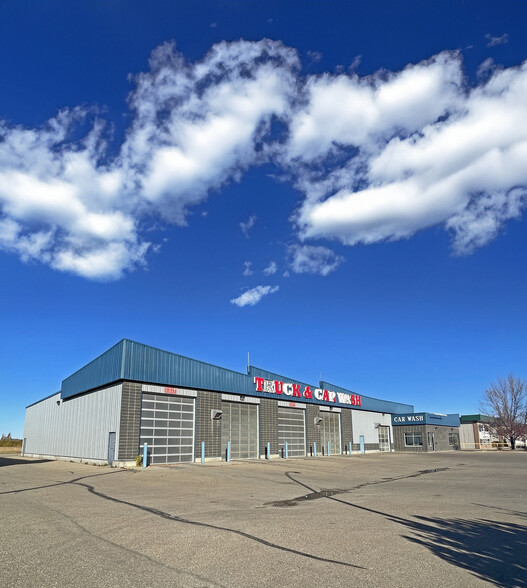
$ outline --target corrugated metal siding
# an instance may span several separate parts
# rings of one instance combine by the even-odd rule
[[[381,413],[364,411],[358,411],[354,409],[352,411],[352,421],[353,443],[359,443],[361,434],[364,436],[365,444],[375,444],[378,446],[379,441],[377,429],[375,427],[375,423],[390,427],[390,438],[393,439],[393,434],[391,430],[391,415],[389,414],[382,415]]]
[[[124,379],[185,387],[219,391],[247,395],[253,391],[252,382],[246,375],[172,353],[130,341],[126,341],[126,351],[124,357],[123,371]]]
[[[116,448],[119,442],[119,427],[121,407],[121,385],[117,385],[62,402],[57,406],[60,394],[55,395],[26,409],[24,436],[26,440],[25,452],[59,457],[73,457],[91,459],[107,459],[109,432],[116,431]]]
[[[361,407],[353,407],[353,410],[361,410],[381,412],[396,414],[409,412],[413,412],[414,408],[412,405],[377,399],[363,395],[359,393],[348,390],[325,381],[320,381],[320,387],[337,392],[348,394],[359,394],[361,397]]]
[[[123,378],[121,369],[126,340],[122,340],[100,356],[67,378],[62,383],[62,398],[67,398],[88,390],[94,389],[119,380]]]

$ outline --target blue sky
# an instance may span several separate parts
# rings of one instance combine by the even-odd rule
[[[61,380],[124,337],[243,372],[249,351],[253,364],[306,382],[324,379],[361,394],[414,404],[417,411],[475,413],[486,385],[509,372],[525,378],[527,311],[525,306],[527,242],[523,213],[527,191],[527,45],[524,32],[527,10],[522,2],[325,1],[181,2],[6,0],[0,4],[0,398],[0,432],[22,435],[25,406],[60,389]]]

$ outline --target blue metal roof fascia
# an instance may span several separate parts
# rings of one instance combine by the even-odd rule
[[[67,378],[62,381],[61,398],[68,398],[77,395],[81,393],[122,379],[122,371],[121,367],[123,354],[124,340],[121,341]]]
[[[251,379],[245,374],[189,358],[173,353],[132,341],[126,339],[126,352],[124,356],[122,373],[123,379],[137,381],[154,383],[171,386],[213,390],[242,395],[250,395],[254,392]]]
[[[397,426],[427,425],[431,425],[453,427],[460,427],[460,419],[459,414],[445,414],[421,412],[417,412],[415,413],[400,414],[392,416],[392,425]],[[423,419],[416,422],[415,417],[420,417]]]
[[[346,394],[359,394],[361,397],[361,406],[354,406],[353,410],[365,410],[375,412],[380,412],[393,414],[410,413],[414,411],[414,407],[415,406],[386,400],[378,399],[360,394],[322,380],[319,387],[329,390]]]

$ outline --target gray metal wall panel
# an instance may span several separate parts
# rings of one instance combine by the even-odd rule
[[[393,439],[393,434],[391,422],[391,415],[374,412],[358,411],[353,408],[352,413],[353,443],[357,445],[360,441],[360,436],[363,435],[365,443],[376,447],[377,451],[379,448],[379,442],[377,429],[375,427],[375,423],[390,427],[390,438]]]
[[[97,388],[122,379],[121,367],[125,341],[123,340],[114,346],[94,360],[67,378],[62,383],[62,398],[68,398],[85,391]]]
[[[117,385],[64,401],[57,405],[60,400],[60,393],[26,409],[24,436],[26,440],[25,452],[62,457],[73,457],[89,459],[107,459],[109,432],[116,432],[117,443],[119,439],[119,425],[121,409],[121,385]]]

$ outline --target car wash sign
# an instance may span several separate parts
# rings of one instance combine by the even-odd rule
[[[425,417],[424,413],[419,414],[415,413],[414,414],[394,415],[392,418],[392,425],[415,424],[425,424]]]
[[[361,406],[361,396],[357,395],[330,391],[325,389],[317,388],[312,389],[309,385],[304,387],[299,384],[291,383],[286,383],[276,380],[268,380],[264,378],[255,376],[254,381],[257,392],[263,392],[273,394],[331,403],[355,406]]]

